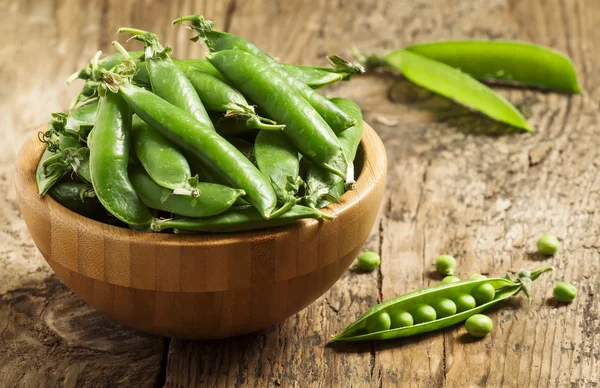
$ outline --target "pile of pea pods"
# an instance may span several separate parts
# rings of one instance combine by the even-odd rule
[[[132,28],[118,30],[143,44],[143,51],[129,53],[117,42],[112,42],[117,52],[102,59],[99,51],[87,66],[71,76],[67,82],[84,79],[86,84],[72,104],[69,113],[55,113],[45,132],[40,132],[39,138],[47,147],[39,162],[36,174],[40,196],[48,194],[64,206],[86,217],[143,231],[206,232],[230,232],[266,228],[294,222],[301,218],[332,219],[321,208],[338,201],[343,193],[354,188],[354,161],[362,134],[362,112],[354,102],[341,98],[326,98],[314,90],[364,71],[363,67],[336,56],[329,57],[332,67],[297,66],[280,63],[242,37],[214,30],[214,23],[197,14],[176,19],[173,24],[186,23],[197,35],[192,41],[201,40],[210,50],[204,59],[173,59],[170,48],[162,45],[155,33]]]

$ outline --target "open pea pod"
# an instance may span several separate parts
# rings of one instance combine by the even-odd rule
[[[444,41],[412,45],[404,49],[459,69],[477,79],[508,81],[571,93],[579,93],[580,89],[577,79],[577,75],[571,60],[563,54],[549,48],[529,43],[497,40],[477,41],[472,40],[468,41]]]
[[[531,282],[537,279],[541,274],[552,270],[552,268],[545,268],[533,271],[521,271],[517,279],[511,280],[508,276],[499,278],[463,281],[449,284],[441,284],[412,292],[384,302],[372,308],[366,312],[342,332],[331,339],[332,342],[342,341],[349,342],[394,339],[425,333],[445,328],[464,321],[473,315],[477,314],[522,291],[529,297]],[[385,312],[389,314],[399,310],[410,311],[417,305],[430,305],[443,298],[451,300],[461,295],[472,293],[475,288],[485,284],[493,286],[495,294],[492,300],[461,312],[437,319],[422,323],[379,331],[369,332],[367,328],[367,320],[372,317]]]
[[[533,131],[533,127],[529,124],[524,116],[509,102],[491,89],[460,70],[411,51],[403,50],[398,50],[390,53],[384,58],[385,62],[399,71],[410,81],[431,91],[453,100],[468,107],[476,110],[496,120],[527,131]]]

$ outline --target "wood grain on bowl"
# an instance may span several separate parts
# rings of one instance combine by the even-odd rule
[[[79,215],[61,206],[49,196],[38,197],[34,171],[44,147],[35,134],[23,146],[15,166],[15,183],[20,207],[28,228],[39,250],[61,280],[86,302],[117,320],[140,330],[180,338],[222,338],[256,331],[280,322],[314,301],[332,286],[353,261],[370,233],[382,203],[386,172],[386,156],[383,144],[371,127],[365,124],[362,142],[363,165],[355,189],[344,194],[340,204],[332,205],[323,210],[338,217],[332,221],[302,220],[288,226],[240,233],[187,235],[163,233],[144,233],[97,222]]]

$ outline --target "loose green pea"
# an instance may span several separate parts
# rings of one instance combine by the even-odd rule
[[[458,277],[454,276],[447,276],[442,280],[441,284],[450,284],[455,283],[460,281],[460,279]]]
[[[456,267],[456,262],[455,258],[449,255],[440,255],[436,260],[436,268],[439,273],[443,275],[453,275],[455,271]]]
[[[386,312],[382,312],[372,316],[367,319],[366,326],[368,333],[372,333],[382,331],[389,330],[391,326],[391,322],[390,315]]]
[[[487,279],[487,276],[480,274],[473,274],[468,277],[468,280],[473,281],[481,280],[486,279]]]
[[[576,296],[577,292],[577,288],[572,284],[568,282],[559,282],[554,286],[553,294],[555,299],[561,302],[571,302]]]
[[[411,311],[415,324],[425,323],[426,322],[434,321],[437,317],[435,309],[429,305],[423,304],[416,304]]]
[[[468,294],[461,294],[456,297],[455,297],[453,301],[455,302],[457,309],[457,313],[459,313],[472,309],[476,307],[476,301],[474,297],[472,295]]]
[[[381,261],[379,254],[372,252],[364,252],[358,256],[358,260],[355,266],[356,267],[363,271],[367,271],[369,272],[374,270],[380,265]]]
[[[495,290],[493,286],[489,283],[484,283],[475,287],[471,290],[471,294],[477,302],[477,305],[481,305],[489,302],[493,300],[495,296]]]
[[[444,318],[456,314],[457,310],[457,305],[451,300],[446,298],[442,298],[433,302],[431,306],[435,309],[437,319]]]
[[[398,310],[390,313],[391,323],[391,328],[397,328],[411,326],[415,323],[414,322],[412,315],[408,312],[404,310]]]
[[[558,239],[554,236],[548,235],[543,235],[537,242],[538,251],[542,254],[550,256],[555,254],[559,248],[559,243]]]
[[[491,319],[485,315],[479,314],[475,314],[467,319],[465,323],[466,330],[471,336],[479,338],[484,336],[490,333],[493,327],[493,323]]]

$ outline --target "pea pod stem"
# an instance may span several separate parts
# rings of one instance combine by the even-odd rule
[[[131,127],[131,110],[125,101],[120,95],[110,92],[106,93],[100,100],[96,124],[94,129],[93,140],[90,150],[90,169],[92,183],[97,196],[104,207],[118,219],[128,224],[144,226],[150,224],[152,220],[152,214],[139,198],[129,179],[127,171],[129,160],[129,135]]]

